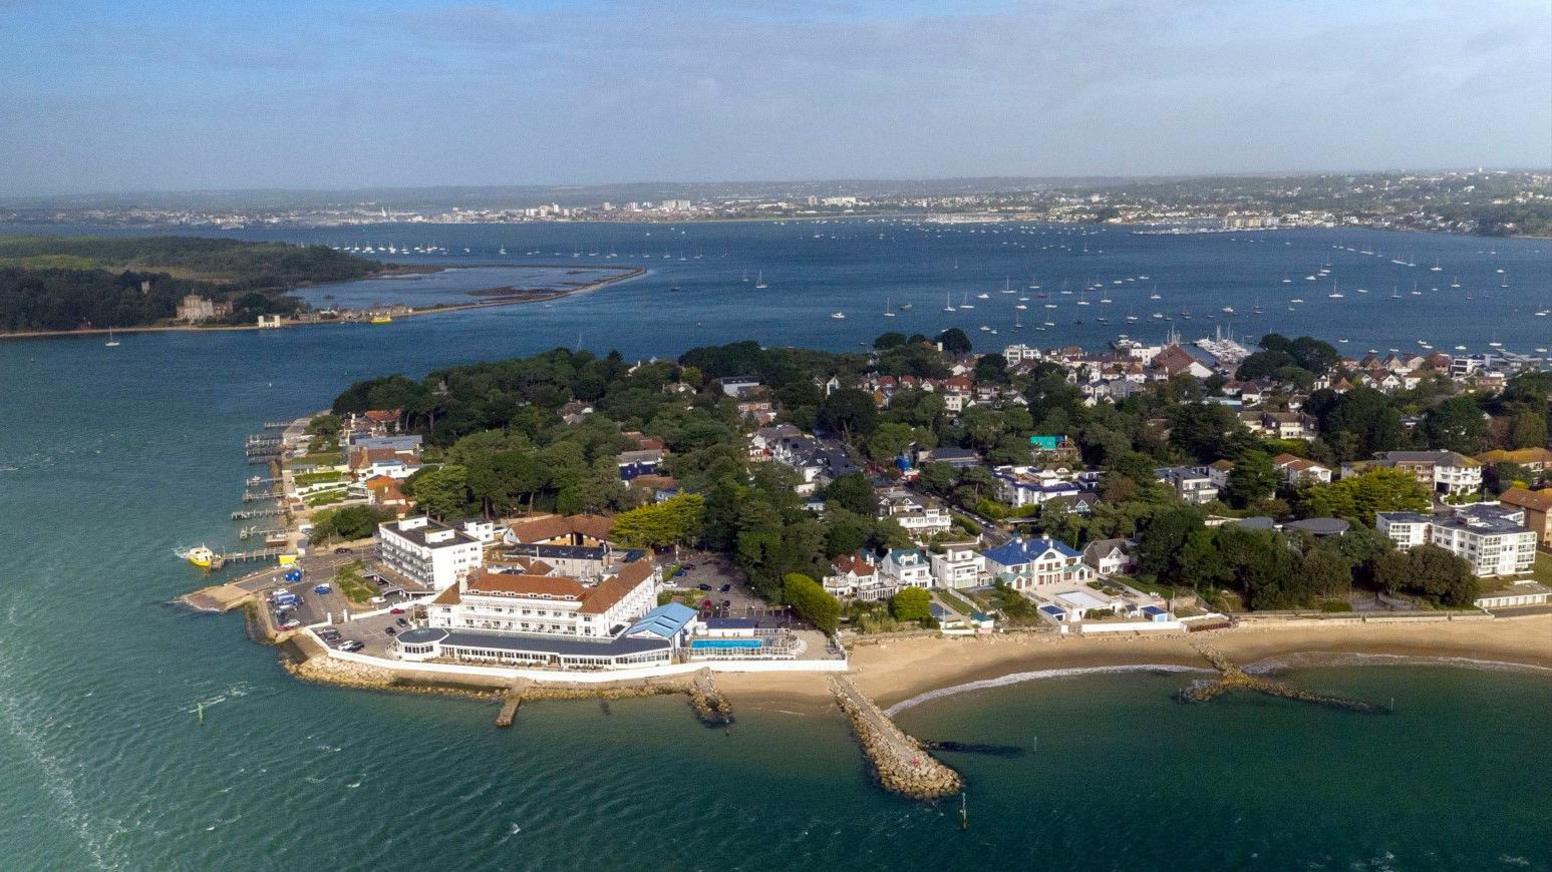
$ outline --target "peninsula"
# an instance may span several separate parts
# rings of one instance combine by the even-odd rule
[[[1242,688],[1371,712],[1382,705],[1274,683],[1245,671],[1272,654],[1426,656],[1552,668],[1547,512],[1552,451],[1545,446],[1552,374],[1526,362],[1455,368],[1447,356],[1348,359],[1320,339],[1264,336],[1257,351],[1218,341],[1212,355],[1126,343],[1101,353],[1019,346],[977,357],[960,331],[929,337],[882,334],[868,353],[841,354],[740,343],[692,349],[675,360],[636,361],[569,350],[354,383],[325,411],[250,438],[248,456],[272,472],[252,478],[243,517],[266,521],[267,552],[189,551],[195,563],[278,555],[283,565],[190,595],[190,604],[213,610],[245,604],[260,636],[287,644],[299,677],[372,688],[473,687],[507,695],[506,724],[526,694],[687,692],[700,710],[728,720],[718,695],[832,700],[848,713],[883,783],[910,796],[941,796],[958,788],[958,775],[926,762],[924,747],[892,726],[871,698],[903,707],[951,688],[972,689],[1044,670],[1133,668],[1222,671],[1225,681],[1182,698],[1201,699]],[[1140,387],[1121,396],[1097,389],[1115,379]],[[1411,388],[1387,383],[1401,370],[1416,378]]]
[[[388,304],[358,311],[333,308],[316,312],[290,292],[307,285],[439,271],[442,267],[385,263],[323,246],[194,237],[28,237],[0,237],[0,338],[175,330],[241,330],[359,322],[379,323],[399,317],[551,300],[592,290],[643,274],[641,267],[612,267],[604,278],[568,287],[548,288],[494,287],[471,292],[469,301],[414,308]]]

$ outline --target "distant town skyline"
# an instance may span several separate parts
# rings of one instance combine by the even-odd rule
[[[1090,5],[1023,2],[637,3],[561,2],[463,4],[337,0],[273,3],[261,15],[248,5],[157,0],[128,6],[0,0],[0,69],[10,85],[0,96],[0,196],[199,190],[336,190],[416,187],[1009,177],[1140,177],[1552,166],[1552,7],[1543,2],[1287,3],[1181,0]]]

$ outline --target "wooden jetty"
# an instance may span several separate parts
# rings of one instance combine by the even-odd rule
[[[512,726],[526,691],[531,682],[529,679],[517,679],[504,696],[494,724],[499,728],[508,728]]]
[[[891,791],[917,799],[934,799],[961,792],[964,786],[962,777],[955,771],[932,757],[917,740],[905,733],[846,677],[831,675],[830,684],[836,701],[851,721],[854,731],[882,786]]]
[[[261,428],[268,430],[273,429],[278,429],[283,430],[290,427],[295,422],[289,421],[264,421]]]
[[[1367,701],[1304,690],[1261,676],[1250,675],[1220,652],[1205,644],[1196,644],[1192,646],[1221,673],[1217,680],[1195,683],[1179,692],[1178,697],[1182,702],[1206,702],[1234,689],[1245,689],[1273,696],[1363,713],[1383,713],[1390,710]]]
[[[254,502],[276,500],[284,500],[284,494],[271,491],[245,491],[242,497],[243,502]]]
[[[286,515],[286,510],[282,505],[271,508],[245,509],[232,512],[230,516],[232,520],[243,520],[268,517],[276,517]]]
[[[282,527],[261,527],[257,525],[242,528],[239,532],[239,540],[245,540],[257,536],[267,537],[277,534],[284,535],[287,531]]]

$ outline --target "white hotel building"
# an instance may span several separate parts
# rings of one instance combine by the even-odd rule
[[[585,585],[572,577],[495,572],[483,568],[471,573],[463,583],[444,591],[426,606],[428,626],[433,628],[483,630],[526,635],[563,637],[588,640],[611,640],[656,606],[656,568],[646,558],[623,566],[618,573],[595,585]]]
[[[1471,566],[1473,574],[1479,577],[1508,576],[1530,573],[1535,562],[1537,534],[1523,525],[1523,514],[1487,506],[1471,506],[1450,514],[1426,515],[1409,512],[1377,512],[1376,530],[1391,539],[1401,551],[1425,543],[1440,547],[1466,560]]]
[[[479,538],[464,530],[451,527],[421,515],[379,525],[377,536],[379,556],[386,567],[429,589],[442,590],[457,584],[473,570],[483,564],[483,545]]]

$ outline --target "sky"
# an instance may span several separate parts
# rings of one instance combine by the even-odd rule
[[[1402,169],[1552,167],[1552,0],[1002,0],[833,0],[426,2],[387,0],[131,0],[0,0],[0,194],[692,181],[1198,174]]]

